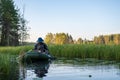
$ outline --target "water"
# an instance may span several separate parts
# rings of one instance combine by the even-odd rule
[[[81,60],[77,59],[73,60],[60,59],[60,60],[42,62],[40,62],[29,64],[24,64],[16,63],[15,61],[9,62],[9,65],[1,63],[0,64],[0,80],[120,80],[120,63],[116,63],[112,61],[103,61],[91,59]]]
[[[68,60],[55,60],[57,61],[47,62],[41,62],[32,64],[20,65],[19,70],[19,80],[120,80],[120,73],[119,64],[117,63],[101,61],[91,61],[93,62],[89,61],[84,61]]]

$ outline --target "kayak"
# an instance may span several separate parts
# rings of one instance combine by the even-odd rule
[[[44,52],[32,51],[28,51],[30,52],[27,52],[24,54],[23,59],[25,61],[36,61],[47,60],[51,60],[56,59],[48,53]]]

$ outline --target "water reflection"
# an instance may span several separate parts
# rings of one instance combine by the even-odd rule
[[[48,62],[39,62],[30,64],[26,64],[22,65],[20,63],[20,69],[19,67],[20,73],[19,80],[120,80],[120,72],[119,65],[118,63],[103,61],[99,61],[101,60],[97,61],[98,60],[93,61],[86,61],[80,60],[82,61],[70,60],[56,60],[52,62],[53,63],[46,61]]]
[[[38,77],[42,78],[46,76],[46,73],[48,73],[49,65],[49,63],[45,64],[47,63],[37,63],[39,67],[36,67],[35,69],[35,73],[37,76]]]
[[[18,78],[19,74],[18,65],[16,63],[12,63],[6,66],[7,65],[0,65],[0,80],[18,80],[19,76]],[[1,67],[2,67],[2,68],[1,69]]]
[[[118,67],[117,63],[104,61],[97,61],[97,64],[96,61],[90,62],[86,61],[82,61],[68,60],[59,60],[57,61],[56,61],[52,63],[50,68],[49,71],[47,78],[47,79],[44,80],[57,80],[55,79],[60,80],[120,80],[120,75],[119,77],[120,69]]]
[[[26,64],[20,64],[20,69],[19,67],[20,73],[20,80],[29,80],[38,79],[42,80],[44,76],[45,77],[46,77],[48,72],[48,70],[50,66],[51,61],[39,61],[41,62],[37,62],[28,64],[24,63]]]

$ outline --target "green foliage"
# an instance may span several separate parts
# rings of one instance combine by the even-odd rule
[[[53,44],[54,35],[52,33],[48,33],[45,38],[46,45],[47,44]]]
[[[94,37],[94,43],[97,44],[102,44],[111,45],[116,44],[116,45],[120,44],[120,34],[114,34],[110,35],[103,35],[96,37]]]
[[[16,47],[0,47],[0,54],[6,54],[17,55],[22,52],[26,52],[34,48],[32,47],[34,46],[20,46]]]
[[[60,57],[71,58],[81,58],[79,59],[93,58],[105,60],[113,60],[120,61],[120,45],[104,45],[88,44],[66,44],[62,45],[48,45],[49,50],[52,55],[56,57]],[[1,54],[16,55],[18,55],[24,52],[26,52],[34,48],[32,47],[34,46],[20,46],[16,47],[0,47],[0,57],[1,55]]]
[[[55,56],[58,57],[74,58],[78,58],[82,59],[89,58],[93,58],[107,60],[113,60],[120,61],[120,45],[102,45],[88,44],[90,45],[86,44],[80,44],[82,45],[76,44],[67,44],[65,45],[49,45],[50,52]]]
[[[19,74],[19,71],[16,58],[18,57],[18,55],[24,52],[26,52],[32,49],[34,47],[32,46],[20,46],[16,47],[0,47],[0,80],[18,80],[19,76],[18,78]]]
[[[73,43],[73,39],[71,35],[64,33],[55,33],[57,34],[48,33],[45,38],[45,42],[48,44],[62,44],[60,45],[65,44],[72,44]]]
[[[0,11],[1,22],[0,20],[1,23],[1,27],[2,25],[1,30],[1,45],[7,46],[5,45],[9,46],[7,45],[12,45],[12,41],[14,41],[14,42],[17,46],[18,42],[18,32],[17,34],[19,21],[18,16],[18,11],[16,8],[15,10],[14,3],[12,0],[1,0]],[[14,38],[15,35],[16,38]]]
[[[21,37],[24,37],[20,35],[23,34],[23,31],[25,35],[23,36],[27,35],[25,34],[27,30],[27,28],[25,26],[25,20],[20,16],[19,11],[16,7],[13,0],[1,0],[0,7],[0,40],[1,38],[0,42],[2,46],[15,46],[19,45],[19,39],[21,39]]]
[[[18,80],[18,75],[19,73],[18,66],[15,60],[15,56],[9,55],[11,54],[0,54],[0,80]]]
[[[60,45],[65,44],[99,44],[112,45],[116,45],[120,44],[120,34],[105,35],[101,35],[97,37],[95,35],[94,40],[89,40],[85,39],[83,40],[82,38],[78,38],[78,39],[73,41],[73,40],[72,36],[67,33],[68,34],[64,33],[55,33],[57,34],[48,33],[45,38],[45,42],[48,44],[62,44]]]
[[[83,42],[82,38],[78,38],[78,41],[77,39],[76,44],[83,44]]]

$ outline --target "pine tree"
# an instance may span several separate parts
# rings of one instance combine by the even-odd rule
[[[14,46],[19,45],[19,41],[21,37],[20,35],[20,31],[23,31],[25,32],[26,30],[26,28],[24,28],[24,30],[23,29],[21,25],[22,24],[21,21],[21,15],[20,17],[19,11],[16,7],[13,0],[1,0],[0,3],[0,26],[1,40],[1,45],[4,46]]]

